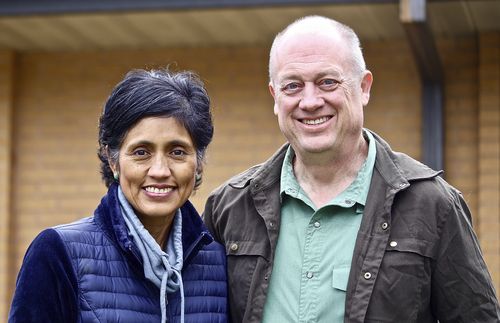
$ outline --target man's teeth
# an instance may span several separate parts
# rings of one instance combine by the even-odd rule
[[[173,188],[161,188],[151,187],[147,187],[144,189],[148,192],[161,194],[159,193],[167,193],[173,190],[171,189]]]
[[[315,125],[323,123],[329,120],[331,118],[325,116],[320,118],[311,120],[309,119],[303,119],[302,122],[308,125]]]

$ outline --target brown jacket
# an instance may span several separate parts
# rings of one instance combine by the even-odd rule
[[[471,226],[471,215],[460,193],[444,181],[437,172],[403,154],[393,152],[381,138],[374,134],[377,150],[375,166],[363,218],[356,242],[346,294],[345,322],[468,322],[500,322],[500,307],[476,237]],[[258,165],[233,178],[212,193],[207,202],[204,214],[204,220],[216,239],[225,245],[228,258],[228,275],[230,316],[233,322],[261,322],[280,226],[280,201],[279,188],[281,168],[287,146],[285,145],[264,164]]]

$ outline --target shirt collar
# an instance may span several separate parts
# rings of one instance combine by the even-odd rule
[[[368,144],[368,153],[365,161],[359,171],[357,176],[350,186],[331,201],[327,205],[337,205],[345,207],[352,207],[356,202],[364,206],[367,198],[376,157],[376,152],[375,141],[372,134],[363,128],[363,135]],[[293,161],[295,153],[290,145],[286,152],[281,171],[280,188],[280,198],[282,199],[284,194],[288,195],[292,197],[301,199],[307,203],[309,199],[302,190],[293,172]]]

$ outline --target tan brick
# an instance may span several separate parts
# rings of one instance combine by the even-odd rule
[[[221,48],[176,48],[153,50],[64,53],[32,53],[20,55],[17,66],[13,148],[16,152],[12,190],[12,223],[14,234],[9,250],[11,267],[18,268],[27,247],[32,239],[45,227],[72,221],[79,217],[90,215],[106,190],[100,179],[98,161],[96,156],[97,120],[101,108],[113,86],[132,68],[160,67],[175,61],[179,69],[197,70],[205,81],[212,99],[215,128],[215,136],[207,155],[204,183],[192,200],[198,210],[202,211],[207,194],[230,176],[266,159],[284,142],[273,113],[273,102],[267,88],[267,47],[225,47]],[[500,240],[493,226],[487,227],[488,222],[495,224],[499,211],[482,200],[499,191],[489,181],[496,168],[488,152],[495,144],[489,130],[482,132],[477,129],[484,127],[498,131],[498,124],[493,123],[500,87],[491,86],[490,80],[497,74],[490,72],[488,66],[498,63],[491,51],[498,50],[498,44],[489,38],[482,39],[480,51],[474,38],[439,39],[438,46],[445,70],[445,178],[463,192],[473,213],[474,221],[480,220],[478,230],[479,236],[486,249],[485,257],[491,270],[498,269]],[[406,41],[373,41],[363,44],[366,60],[375,77],[370,103],[365,109],[365,125],[385,137],[393,148],[419,159],[421,155],[421,86],[411,52]],[[14,276],[8,277],[8,294],[12,291]],[[481,66],[482,75],[477,70],[479,60],[487,66]],[[493,275],[498,289],[499,275]],[[482,193],[483,186],[489,190]]]

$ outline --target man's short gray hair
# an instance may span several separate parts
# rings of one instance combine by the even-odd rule
[[[352,65],[352,72],[356,75],[361,75],[366,69],[366,64],[362,52],[360,41],[358,37],[352,28],[333,19],[315,15],[300,18],[289,25],[283,30],[276,35],[271,48],[269,58],[269,78],[272,83],[272,79],[275,67],[275,57],[277,49],[281,42],[282,38],[290,32],[297,31],[305,31],[317,32],[324,31],[319,27],[330,27],[333,31],[338,33],[346,42],[351,53],[350,62]]]

